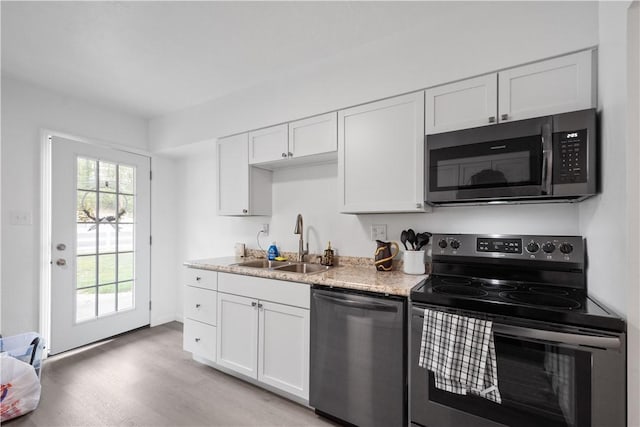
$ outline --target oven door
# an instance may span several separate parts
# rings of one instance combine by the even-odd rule
[[[412,310],[411,416],[412,424],[426,426],[546,426],[625,426],[626,408],[625,339],[624,334],[612,334],[555,325],[544,324],[520,319],[494,320],[494,336],[498,368],[498,386],[502,399],[501,405],[474,395],[463,396],[437,389],[434,384],[433,374],[418,366],[424,307],[414,306]],[[479,313],[454,312],[472,317],[486,317]]]
[[[494,200],[525,199],[551,195],[552,149],[552,116],[426,136],[425,160],[427,203],[455,203],[473,201],[484,202]]]

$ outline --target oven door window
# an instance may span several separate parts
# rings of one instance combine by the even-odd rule
[[[534,135],[505,140],[464,145],[430,150],[430,191],[476,191],[490,189],[542,185],[542,144],[540,135]]]
[[[557,426],[581,426],[590,425],[591,386],[591,354],[587,352],[564,348],[557,346],[503,337],[494,334],[498,368],[498,386],[502,399],[502,404],[498,404],[480,397],[471,395],[458,395],[435,388],[433,374],[429,372],[429,400],[453,408],[507,425],[556,427]]]

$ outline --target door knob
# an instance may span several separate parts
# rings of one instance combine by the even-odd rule
[[[56,247],[56,249],[60,251],[64,251],[66,249],[66,245],[62,243],[59,243]]]
[[[61,258],[56,260],[56,264],[59,266],[65,266],[66,264],[66,260]]]

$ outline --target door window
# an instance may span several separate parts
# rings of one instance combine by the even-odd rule
[[[75,319],[77,323],[135,308],[134,290],[135,286],[135,253],[134,249],[135,229],[135,189],[136,169],[132,166],[77,156],[76,191],[77,198],[76,215],[76,300]]]

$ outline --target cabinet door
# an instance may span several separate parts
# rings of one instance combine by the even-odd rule
[[[288,131],[287,124],[284,124],[249,132],[249,164],[256,164],[265,162],[269,162],[281,159],[285,159],[289,156],[288,143]]]
[[[339,111],[338,116],[338,188],[340,212],[347,213],[424,212],[424,156],[424,92],[423,91]]]
[[[184,319],[183,346],[184,350],[193,353],[193,354],[215,362],[216,358],[216,327],[208,324],[203,323],[190,319]]]
[[[249,176],[248,153],[248,135],[245,133],[239,135],[223,138],[217,141],[217,154],[218,178],[217,187],[218,191],[217,204],[217,210],[219,215],[245,215],[249,213]]]
[[[218,292],[210,290],[189,286],[185,287],[184,310],[184,317],[212,325],[216,325],[217,293]]]
[[[337,112],[330,113],[301,120],[289,123],[289,150],[292,154],[292,158],[296,158],[324,153],[335,152],[337,149]]]
[[[259,336],[258,365],[258,379],[267,384],[300,397],[308,400],[309,369],[309,333],[310,329],[309,310],[279,304],[260,301],[259,306],[260,331]]]
[[[218,298],[217,323],[218,327],[217,334],[217,363],[232,370],[253,378],[257,378],[257,349],[256,345],[258,341],[258,312],[257,301],[253,299],[219,292]]]
[[[426,134],[431,134],[492,124],[497,122],[497,73],[491,74],[432,88],[425,91],[425,118]]]
[[[596,106],[595,92],[594,66],[595,60],[593,51],[586,51],[511,69],[499,73],[499,121],[517,120],[571,111],[591,108]]]

